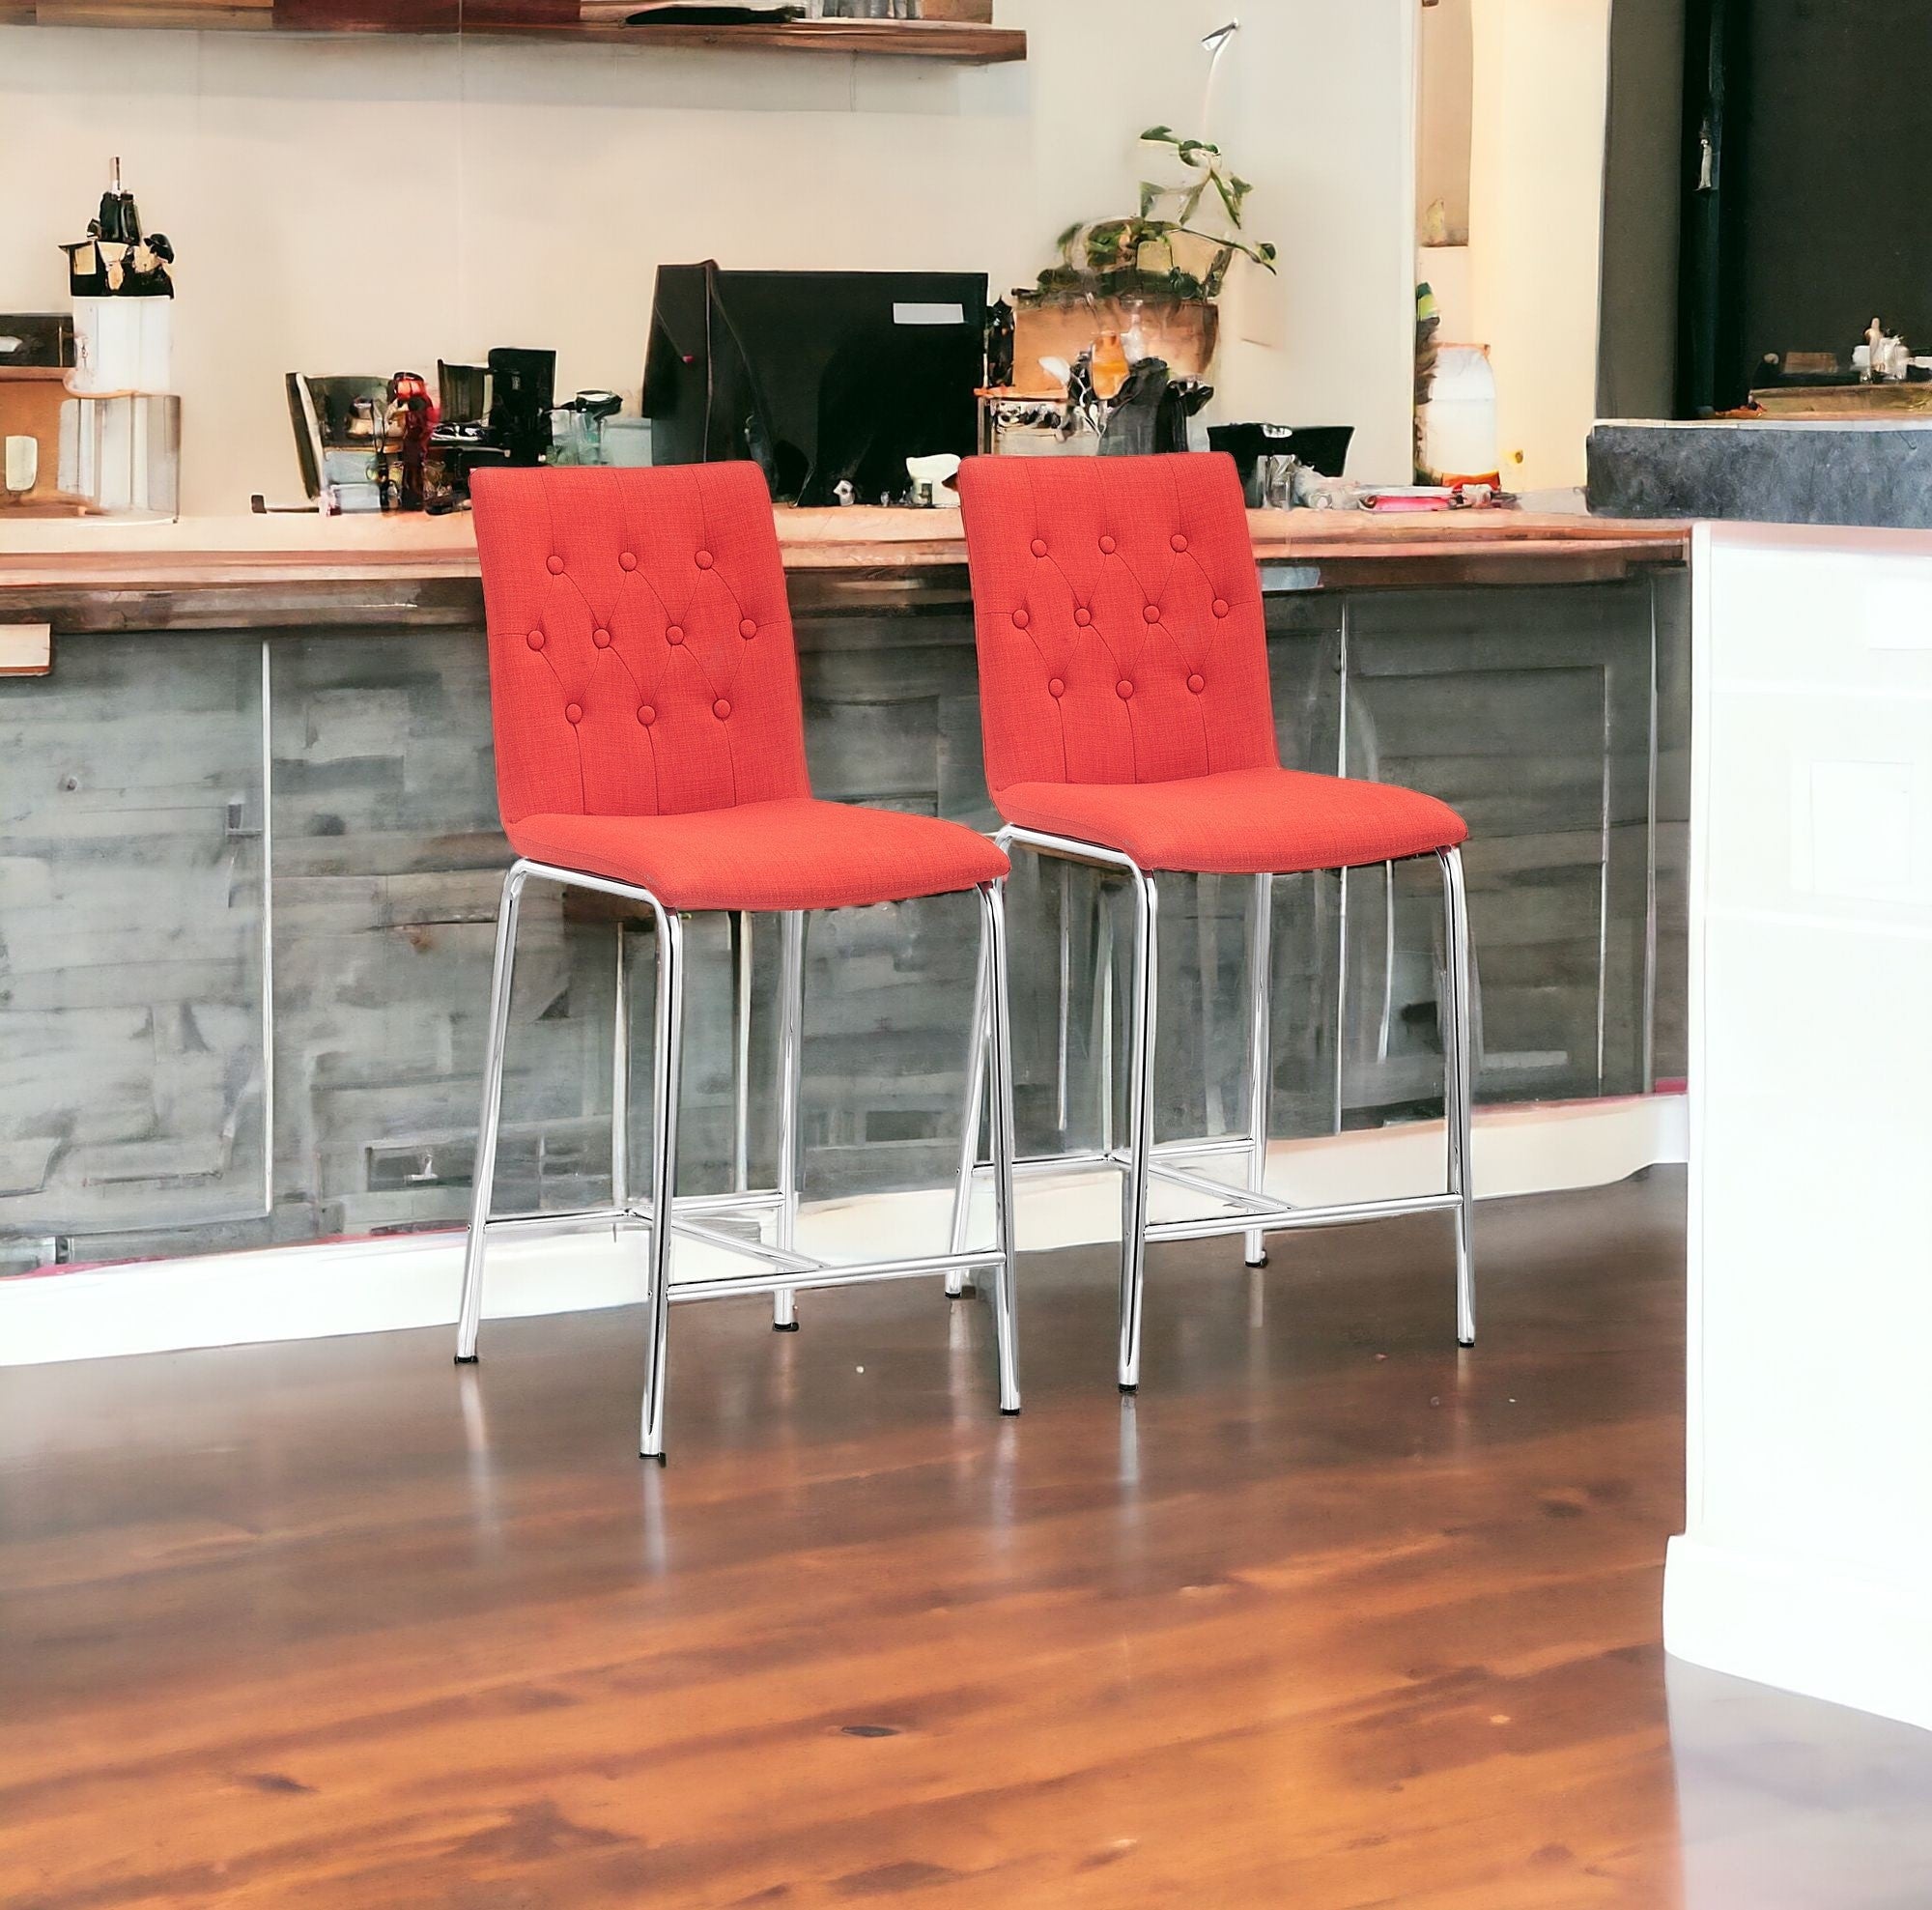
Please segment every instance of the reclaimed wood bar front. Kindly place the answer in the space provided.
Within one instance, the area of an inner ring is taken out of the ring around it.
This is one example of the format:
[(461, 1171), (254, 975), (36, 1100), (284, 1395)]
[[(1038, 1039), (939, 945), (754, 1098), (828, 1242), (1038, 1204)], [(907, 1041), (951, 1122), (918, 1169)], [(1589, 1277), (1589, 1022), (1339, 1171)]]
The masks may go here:
[[(469, 1172), (494, 911), (507, 852), (495, 816), (480, 596), (469, 520), (255, 518), (149, 527), (0, 522), (0, 623), (53, 626), (51, 672), (0, 680), (0, 1269), (460, 1224)], [(1499, 512), (1392, 519), (1255, 512), (1283, 760), (1414, 784), (1457, 804), (1474, 827), (1468, 858), (1480, 992), (1479, 1094), (1491, 1102), (1634, 1093), (1682, 1071), (1682, 848), (1688, 694), (1683, 528)], [(812, 773), (821, 793), (993, 823), (980, 768), (972, 628), (957, 521), (945, 513), (780, 512), (798, 632)], [(955, 1154), (972, 936), (946, 899), (813, 925), (807, 1034), (807, 1194), (944, 1183)], [(1380, 869), (1280, 884), (1273, 1118), (1277, 1133), (1321, 1133), (1439, 1110), (1434, 891)], [(506, 1207), (591, 1206), (608, 1168), (611, 928), (532, 893), (514, 1019), (499, 1183)], [(1023, 1147), (1094, 1146), (1112, 1031), (1086, 980), (1114, 891), (1022, 869), (1013, 898)], [(1244, 1034), (1238, 1003), (1245, 884), (1204, 878), (1165, 936), (1176, 1034), (1160, 1057), (1161, 1126), (1199, 1133), (1238, 1124)], [(729, 998), (692, 1002), (685, 1185), (727, 1184), (735, 1128)], [(770, 938), (753, 926), (753, 1078), (770, 1077)], [(1067, 911), (1074, 993), (1062, 1037), (1055, 930)], [(761, 1093), (752, 1105), (753, 1172), (773, 1146)]]

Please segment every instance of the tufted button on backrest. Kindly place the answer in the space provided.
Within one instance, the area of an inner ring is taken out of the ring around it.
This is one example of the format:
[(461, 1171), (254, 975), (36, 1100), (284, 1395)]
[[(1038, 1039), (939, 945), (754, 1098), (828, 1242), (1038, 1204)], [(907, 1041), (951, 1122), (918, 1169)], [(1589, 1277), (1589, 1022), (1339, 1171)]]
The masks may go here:
[(678, 813), (809, 794), (795, 652), (769, 492), (756, 466), (744, 464), (639, 469), (572, 468), (477, 471), (471, 488), (488, 627), (499, 807), (507, 823), (537, 813), (613, 814)]
[(1232, 460), (1216, 453), (1096, 459), (972, 459), (959, 475), (975, 607), (987, 781), (993, 791), (1028, 782), (1117, 783), (1165, 781), (1278, 764), (1259, 581), (1240, 487)]

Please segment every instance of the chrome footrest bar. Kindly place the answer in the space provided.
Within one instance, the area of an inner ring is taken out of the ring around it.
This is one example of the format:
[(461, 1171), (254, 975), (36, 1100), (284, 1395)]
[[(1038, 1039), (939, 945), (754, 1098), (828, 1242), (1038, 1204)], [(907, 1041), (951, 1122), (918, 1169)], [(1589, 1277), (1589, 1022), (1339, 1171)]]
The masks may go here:
[(676, 1200), (676, 1213), (706, 1213), (719, 1214), (739, 1212), (774, 1212), (783, 1207), (785, 1196), (777, 1190), (742, 1190), (731, 1192), (702, 1195), (679, 1195)]
[[(748, 1240), (709, 1226), (673, 1215), (673, 1232), (681, 1238), (691, 1239), (720, 1250), (754, 1259), (785, 1271), (807, 1273), (822, 1269), (826, 1263), (807, 1255), (753, 1240)], [(654, 1224), (647, 1212), (637, 1215), (645, 1225)]]
[(596, 1231), (624, 1225), (631, 1217), (629, 1207), (608, 1207), (596, 1209), (494, 1216), (487, 1222), (489, 1234), (519, 1233), (536, 1237)]
[(1288, 1210), (1273, 1213), (1231, 1213), (1149, 1223), (1145, 1238), (1151, 1242), (1209, 1239), (1254, 1231), (1268, 1233), (1375, 1221), (1413, 1213), (1459, 1209), (1463, 1196), (1454, 1192)]
[[(1090, 1149), (1017, 1157), (1012, 1165), (1016, 1174), (1074, 1173), (1100, 1168), (1126, 1166), (1129, 1156), (1122, 1150)], [(1252, 1144), (1247, 1136), (1231, 1136), (1223, 1138), (1171, 1142), (1157, 1146), (1152, 1156), (1155, 1161), (1180, 1158), (1207, 1157), (1247, 1153)], [(966, 1171), (979, 1176), (990, 1172), (990, 1162), (977, 1161)], [(680, 1210), (686, 1204), (680, 1196)]]
[(755, 1274), (712, 1280), (670, 1282), (670, 1298), (673, 1302), (776, 1292), (786, 1288), (803, 1291), (867, 1285), (999, 1267), (1004, 1257), (1000, 1249), (990, 1248), (961, 1255), (942, 1254), (895, 1262), (860, 1263), (847, 1266), (821, 1266), (811, 1270), (776, 1269), (768, 1276)]
[(1149, 1174), (1162, 1181), (1256, 1214), (1291, 1213), (1296, 1211), (1292, 1204), (1264, 1194), (1229, 1186), (1207, 1178), (1167, 1164), (1157, 1157), (1149, 1162)]

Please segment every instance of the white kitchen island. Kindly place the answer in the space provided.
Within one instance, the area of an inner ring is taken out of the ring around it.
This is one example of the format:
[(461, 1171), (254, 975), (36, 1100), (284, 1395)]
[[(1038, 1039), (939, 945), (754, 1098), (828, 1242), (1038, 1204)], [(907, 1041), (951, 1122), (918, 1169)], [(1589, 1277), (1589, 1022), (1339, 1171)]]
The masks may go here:
[(1692, 1662), (1932, 1728), (1932, 532), (1723, 525), (1698, 527), (1693, 546), (1693, 776), (1691, 872), (1690, 1314), (1688, 1531), (1671, 1546), (1665, 1590), (1665, 1646)]

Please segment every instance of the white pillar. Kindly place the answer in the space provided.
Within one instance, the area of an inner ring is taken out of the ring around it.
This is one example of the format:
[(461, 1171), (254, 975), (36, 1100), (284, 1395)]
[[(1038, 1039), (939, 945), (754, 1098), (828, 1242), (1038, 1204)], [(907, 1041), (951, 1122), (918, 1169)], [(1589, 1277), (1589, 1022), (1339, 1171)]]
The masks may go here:
[(1690, 1322), (1687, 1533), (1672, 1544), (1665, 1575), (1664, 1641), (1679, 1658), (1932, 1728), (1932, 533), (1731, 525), (1695, 533), (1691, 895)]

